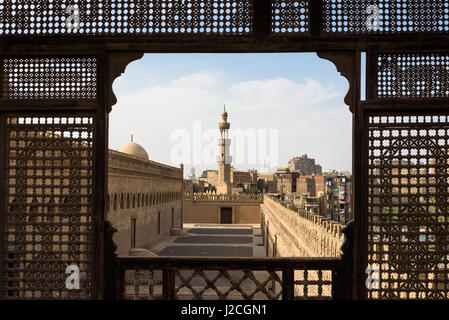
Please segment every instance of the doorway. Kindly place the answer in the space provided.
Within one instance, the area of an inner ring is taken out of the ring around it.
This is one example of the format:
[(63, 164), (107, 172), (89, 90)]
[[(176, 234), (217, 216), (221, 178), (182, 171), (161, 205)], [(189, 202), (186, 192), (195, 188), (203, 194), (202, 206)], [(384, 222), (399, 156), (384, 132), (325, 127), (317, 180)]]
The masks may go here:
[(220, 223), (223, 224), (232, 224), (232, 207), (221, 207), (220, 210)]

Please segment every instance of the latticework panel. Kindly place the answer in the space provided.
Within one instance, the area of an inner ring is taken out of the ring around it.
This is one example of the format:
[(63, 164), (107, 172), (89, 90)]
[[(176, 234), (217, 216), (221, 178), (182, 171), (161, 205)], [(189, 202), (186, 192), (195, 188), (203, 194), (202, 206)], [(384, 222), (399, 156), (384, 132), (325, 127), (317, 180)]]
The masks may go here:
[(176, 272), (177, 285), (176, 288), (176, 295), (177, 299), (182, 299), (209, 300), (213, 299), (228, 300), (277, 300), (281, 298), (282, 294), (281, 279), (279, 274), (275, 271), (223, 270), (204, 270), (198, 269), (193, 271), (185, 270), (180, 270)]
[(55, 1), (45, 0), (34, 1), (26, 0), (0, 2), (0, 35), (60, 35), (69, 34), (92, 35), (117, 35), (138, 34), (161, 35), (196, 35), (205, 34), (242, 35), (251, 33), (253, 15), (252, 0), (130, 0), (80, 0), (76, 1), (68, 0)]
[[(2, 151), (5, 167), (6, 207), (1, 209), (4, 213), (3, 275), (3, 297), (11, 299), (82, 299), (92, 298), (93, 258), (94, 242), (93, 231), (93, 141), (94, 121), (92, 115), (39, 115), (27, 116), (23, 115), (17, 116), (11, 115), (5, 116), (3, 139), (5, 147)], [(66, 283), (70, 275), (66, 273), (68, 265), (79, 269), (79, 290), (76, 286), (76, 274), (71, 286)]]
[(308, 16), (309, 12), (309, 5), (308, 0), (272, 0), (272, 34), (296, 34), (307, 33), (309, 30), (309, 20)]
[[(441, 33), (449, 31), (449, 0), (384, 0), (380, 1), (364, 0), (324, 0), (324, 32), (329, 33), (354, 34), (373, 33), (393, 34), (396, 33)], [(372, 5), (377, 5), (379, 10), (379, 24), (377, 29), (369, 30), (367, 26), (367, 19), (374, 21), (369, 17), (373, 15), (374, 11), (367, 13), (367, 8)]]
[(370, 298), (381, 299), (436, 299), (449, 297), (449, 284), (448, 277), (449, 263), (448, 259), (449, 249), (449, 115), (425, 115), (415, 116), (394, 115), (390, 116), (369, 116), (369, 193), (368, 224), (368, 267), (371, 273), (368, 294)]
[(48, 57), (35, 58), (26, 57), (22, 58), (7, 58), (2, 60), (2, 87), (1, 94), (2, 98), (11, 99), (69, 99), (73, 98), (80, 99), (94, 99), (97, 95), (97, 59), (94, 57)]
[(295, 271), (295, 279), (294, 284), (295, 300), (328, 300), (332, 299), (332, 270), (302, 270), (300, 271)]
[(127, 270), (125, 273), (125, 299), (130, 300), (162, 300), (162, 270)]
[(419, 98), (445, 98), (449, 97), (449, 54), (435, 54), (431, 53), (427, 54), (421, 53), (400, 54), (390, 53), (383, 53), (378, 55), (377, 62), (377, 96), (383, 98), (394, 98), (398, 97)]

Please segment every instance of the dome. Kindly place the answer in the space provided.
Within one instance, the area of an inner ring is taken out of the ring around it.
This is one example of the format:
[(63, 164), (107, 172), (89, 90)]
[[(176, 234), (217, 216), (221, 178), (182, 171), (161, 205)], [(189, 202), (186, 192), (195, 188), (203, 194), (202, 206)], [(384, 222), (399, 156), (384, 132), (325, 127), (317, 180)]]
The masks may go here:
[(149, 158), (148, 154), (144, 148), (138, 144), (132, 141), (131, 141), (120, 148), (119, 151), (127, 154), (133, 156), (147, 160), (149, 160)]

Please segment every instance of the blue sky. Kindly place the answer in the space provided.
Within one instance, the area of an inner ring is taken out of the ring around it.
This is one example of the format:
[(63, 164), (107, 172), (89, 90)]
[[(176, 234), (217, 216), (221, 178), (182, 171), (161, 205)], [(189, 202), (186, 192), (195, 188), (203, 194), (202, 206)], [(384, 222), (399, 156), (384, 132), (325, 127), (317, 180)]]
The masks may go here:
[[(215, 169), (216, 139), (214, 135), (225, 103), (234, 135), (231, 153), (234, 157), (233, 165), (238, 169), (244, 170), (254, 168), (260, 171), (272, 171), (279, 167), (286, 167), (289, 159), (305, 153), (314, 158), (326, 169), (351, 170), (351, 115), (343, 100), (348, 88), (348, 83), (337, 71), (333, 64), (317, 57), (315, 53), (299, 54), (277, 54), (148, 54), (128, 66), (124, 74), (114, 82), (114, 88), (118, 101), (110, 116), (110, 148), (115, 149), (128, 142), (132, 133), (135, 137), (135, 141), (144, 147), (152, 160), (178, 166), (180, 161), (184, 163), (187, 171), (193, 166), (198, 174), (207, 168)], [(254, 153), (258, 156), (242, 153)]]

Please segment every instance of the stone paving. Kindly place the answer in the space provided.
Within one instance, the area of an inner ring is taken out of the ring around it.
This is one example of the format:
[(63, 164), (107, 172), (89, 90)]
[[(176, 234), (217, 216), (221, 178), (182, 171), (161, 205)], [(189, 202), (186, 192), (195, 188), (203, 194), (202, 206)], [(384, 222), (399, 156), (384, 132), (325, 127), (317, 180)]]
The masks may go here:
[(204, 257), (218, 257), (216, 256), (225, 257), (253, 257), (253, 251), (251, 247), (233, 246), (192, 246), (188, 246), (169, 246), (165, 248), (165, 249), (158, 253), (159, 256), (188, 256), (195, 257), (199, 256)]
[(192, 234), (212, 234), (216, 235), (220, 234), (225, 235), (253, 235), (253, 230), (248, 228), (243, 229), (227, 228), (229, 229), (221, 228), (209, 228), (205, 227), (203, 228), (194, 228), (188, 229), (188, 232)]
[(213, 236), (201, 236), (181, 237), (173, 241), (176, 243), (202, 244), (250, 244), (250, 246), (253, 242), (253, 237), (235, 236), (219, 236), (215, 235)]
[(184, 236), (179, 236), (171, 237), (167, 240), (150, 249), (153, 252), (160, 256), (175, 256), (230, 257), (261, 257), (265, 256), (265, 248), (261, 245), (263, 241), (259, 225), (243, 225), (195, 224), (184, 224), (184, 230), (188, 233)]

